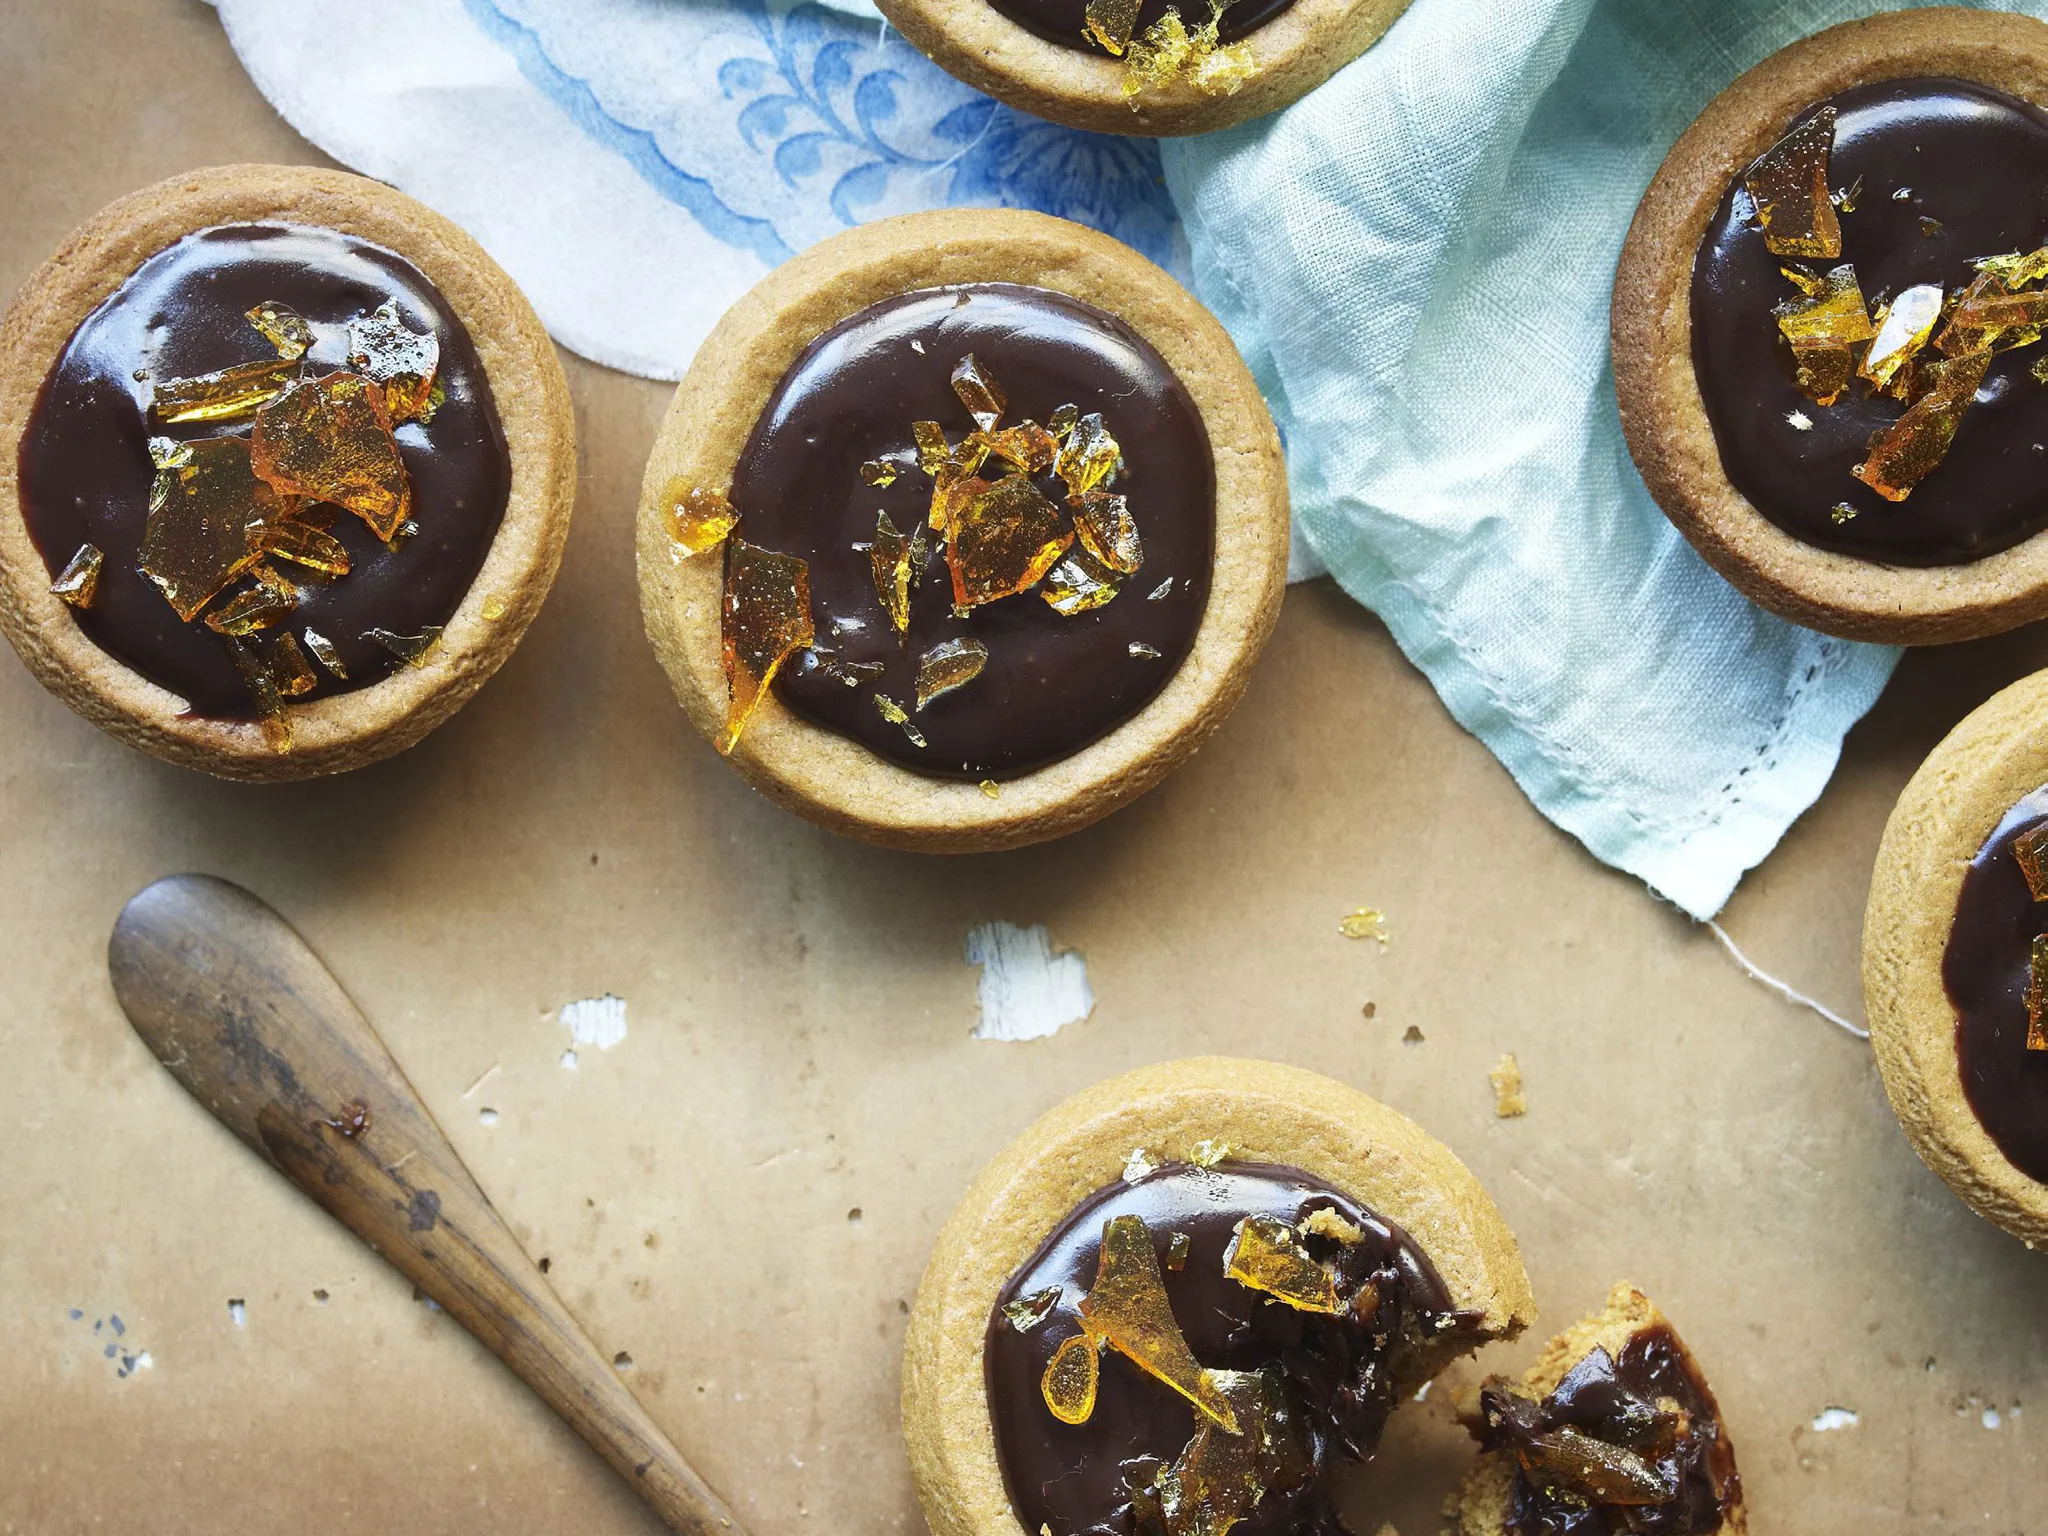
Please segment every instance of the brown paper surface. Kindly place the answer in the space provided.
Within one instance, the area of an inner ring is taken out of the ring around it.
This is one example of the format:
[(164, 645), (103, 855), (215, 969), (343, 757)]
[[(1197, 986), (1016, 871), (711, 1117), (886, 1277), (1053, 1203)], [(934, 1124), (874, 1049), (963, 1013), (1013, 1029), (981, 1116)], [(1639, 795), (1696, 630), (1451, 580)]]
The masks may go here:
[[(487, 1354), (199, 1110), (129, 1032), (106, 982), (105, 939), (123, 900), (160, 874), (202, 869), (248, 884), (299, 926), (369, 1016), (502, 1213), (604, 1352), (630, 1355), (629, 1384), (758, 1536), (921, 1530), (895, 1417), (901, 1331), (930, 1239), (977, 1168), (1036, 1113), (1101, 1075), (1193, 1051), (1255, 1053), (1327, 1071), (1391, 1102), (1448, 1142), (1483, 1178), (1522, 1240), (1547, 1326), (1562, 1326), (1624, 1275), (1647, 1287), (1686, 1331), (1722, 1398), (1760, 1531), (2024, 1531), (2048, 1520), (2048, 1263), (1971, 1215), (1915, 1160), (1886, 1104), (1867, 1047), (1743, 977), (1712, 937), (1542, 820), (1365, 613), (1324, 582), (1295, 589), (1245, 705), (1199, 758), (1137, 806), (1072, 839), (1007, 856), (942, 860), (885, 853), (822, 833), (757, 799), (684, 724), (639, 629), (629, 532), (642, 463), (669, 391), (569, 359), (585, 469), (562, 579), (519, 653), (461, 716), (400, 759), (330, 782), (271, 788), (220, 784), (119, 747), (0, 662), (0, 1531), (653, 1531), (632, 1494)], [(9, 288), (101, 203), (175, 171), (221, 161), (318, 159), (261, 101), (198, 0), (9, 0), (0, 10), (0, 283)], [(1761, 965), (1857, 1017), (1861, 903), (1884, 815), (1919, 758), (1968, 707), (2048, 658), (2048, 635), (1910, 655), (1819, 805), (1735, 897), (1725, 925)], [(971, 923), (1040, 923), (1086, 957), (1093, 1017), (1036, 1044), (977, 1042)], [(1354, 1528), (1427, 1536), (1470, 1451), (1448, 1415), (1449, 1381), (1401, 1414), (1349, 1505)], [(628, 1037), (565, 1068), (562, 1004), (609, 992), (627, 999)], [(1527, 1117), (1496, 1120), (1486, 1071), (1511, 1050), (1526, 1074)], [(1364, 903), (1389, 913), (1390, 949), (1339, 937), (1338, 917)], [(1525, 1362), (1535, 1339), (1489, 1352), (1491, 1370)], [(1854, 1410), (1854, 1428), (1814, 1430), (1828, 1407)]]

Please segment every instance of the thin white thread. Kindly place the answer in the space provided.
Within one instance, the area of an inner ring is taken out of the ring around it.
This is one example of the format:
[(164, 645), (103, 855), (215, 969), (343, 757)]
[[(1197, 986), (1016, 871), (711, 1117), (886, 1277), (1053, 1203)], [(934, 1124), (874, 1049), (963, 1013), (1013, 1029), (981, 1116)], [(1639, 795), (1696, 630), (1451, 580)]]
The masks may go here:
[(1716, 921), (1710, 919), (1704, 924), (1748, 976), (1792, 1003), (1806, 1007), (1860, 1040), (1869, 1040), (1869, 1031), (1761, 969), (1745, 955), (1730, 936)]

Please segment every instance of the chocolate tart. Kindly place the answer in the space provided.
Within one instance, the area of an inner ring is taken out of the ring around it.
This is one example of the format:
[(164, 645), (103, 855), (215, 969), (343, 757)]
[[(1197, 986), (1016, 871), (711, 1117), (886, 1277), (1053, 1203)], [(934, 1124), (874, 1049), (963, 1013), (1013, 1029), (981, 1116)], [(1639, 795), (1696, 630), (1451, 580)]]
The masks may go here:
[[(314, 168), (255, 165), (213, 168), (170, 179), (111, 204), (85, 224), (26, 282), (0, 324), (0, 626), (40, 682), (112, 736), (172, 762), (236, 780), (285, 781), (357, 768), (408, 747), (456, 711), (511, 653), (547, 594), (558, 565), (575, 493), (574, 429), (566, 382), (551, 342), (524, 297), (472, 238), (421, 204), (373, 180)], [(355, 549), (355, 570), (312, 598), (350, 678), (321, 667), (306, 696), (284, 705), (289, 732), (269, 734), (215, 635), (178, 618), (133, 564), (153, 471), (143, 440), (154, 432), (148, 368), (128, 374), (116, 337), (144, 337), (166, 357), (211, 351), (201, 370), (239, 364), (265, 345), (253, 330), (227, 340), (227, 305), (274, 300), (300, 304), (322, 338), (304, 358), (309, 373), (344, 366), (341, 305), (374, 306), (380, 293), (436, 331), (443, 352), (437, 408), (397, 431), (420, 530), (385, 545), (351, 514), (339, 513), (333, 531)], [(93, 606), (75, 610), (51, 592), (81, 523), (115, 544)], [(440, 636), (421, 657), (401, 658), (340, 627), (344, 589), (387, 602), (364, 622)], [(61, 544), (37, 541), (36, 527), (65, 533)]]
[[(885, 0), (878, 2), (887, 19), (934, 62), (964, 82), (1025, 112), (1075, 128), (1115, 134), (1174, 136), (1213, 131), (1280, 109), (1310, 91), (1373, 44), (1407, 8), (1410, 0), (1238, 0), (1226, 8), (1219, 34), (1223, 43), (1246, 43), (1252, 69), (1240, 87), (1230, 94), (1207, 94), (1184, 79), (1124, 96), (1125, 62), (1097, 46), (1086, 34), (1081, 0)], [(1208, 0), (1173, 0), (1190, 29), (1208, 18)], [(1169, 10), (1168, 0), (1145, 0), (1136, 22), (1141, 34)]]
[(2048, 233), (2048, 204), (2037, 195), (2048, 163), (2048, 25), (2028, 17), (1947, 7), (1893, 13), (1839, 25), (1776, 53), (1726, 88), (1677, 141), (1639, 205), (1618, 265), (1611, 322), (1616, 393), (1628, 446), (1654, 500), (1711, 565), (1757, 603), (1802, 625), (1852, 639), (1914, 644), (1955, 641), (2002, 631), (2048, 614), (2048, 508), (2033, 491), (2048, 449), (2048, 396), (2027, 373), (2039, 346), (1999, 354), (1963, 415), (1951, 451), (1903, 501), (1885, 501), (1847, 472), (1903, 408), (1853, 380), (1837, 404), (1818, 408), (1799, 390), (1767, 301), (1791, 295), (1737, 185), (1754, 162), (1824, 103), (1840, 112), (1829, 187), (1855, 194), (1841, 216), (1841, 256), (1810, 261), (1816, 273), (1841, 261), (1854, 265), (1873, 309), (1911, 284), (1968, 279), (1970, 259), (2038, 247)]
[[(1146, 1226), (1174, 1318), (1206, 1376), (1284, 1370), (1295, 1423), (1314, 1446), (1309, 1483), (1271, 1481), (1240, 1531), (1336, 1530), (1325, 1477), (1335, 1462), (1371, 1454), (1387, 1409), (1465, 1351), (1521, 1332), (1535, 1311), (1516, 1241), (1478, 1182), (1448, 1149), (1397, 1112), (1321, 1075), (1271, 1063), (1211, 1056), (1163, 1063), (1098, 1083), (1046, 1113), (979, 1174), (939, 1236), (915, 1300), (906, 1341), (901, 1408), (915, 1486), (935, 1536), (1029, 1536), (1045, 1523), (1072, 1532), (1131, 1515), (1088, 1506), (1127, 1497), (1106, 1480), (1136, 1465), (1131, 1451), (1143, 1447), (1149, 1461), (1172, 1460), (1198, 1422), (1185, 1402), (1114, 1349), (1103, 1352), (1092, 1416), (1075, 1426), (1053, 1423), (1039, 1392), (1038, 1358), (1077, 1330), (1075, 1290), (1092, 1285), (1091, 1305), (1104, 1290), (1100, 1259), (1112, 1230), (1098, 1218), (1151, 1210)], [(1336, 1316), (1311, 1315), (1245, 1288), (1218, 1261), (1251, 1223), (1233, 1219), (1257, 1210), (1294, 1223), (1338, 1281)], [(1354, 1247), (1305, 1236), (1322, 1230), (1316, 1207), (1338, 1213)], [(1376, 1280), (1351, 1294), (1347, 1255), (1359, 1255)], [(1073, 1280), (1050, 1305), (1036, 1287), (1049, 1273)], [(1360, 1316), (1388, 1333), (1367, 1348), (1352, 1331)], [(1004, 1308), (1014, 1300), (1040, 1316), (1019, 1321)]]
[[(728, 754), (754, 788), (823, 826), (898, 848), (954, 852), (1006, 848), (1061, 835), (1102, 817), (1150, 787), (1206, 740), (1240, 695), (1284, 594), (1288, 495), (1276, 431), (1248, 372), (1219, 323), (1175, 282), (1123, 245), (1073, 224), (1026, 211), (952, 210), (889, 219), (833, 237), (778, 268), (720, 320), (677, 391), (648, 462), (638, 529), (638, 574), (647, 632), (691, 724), (722, 749), (729, 742), (721, 618), (732, 551), (759, 545), (806, 559), (816, 643), (790, 657)], [(1008, 381), (1013, 415), (1056, 420), (1062, 403), (1107, 414), (1119, 438), (1145, 559), (1118, 598), (1090, 611), (1063, 617), (1029, 589), (961, 615), (936, 545), (912, 583), (910, 630), (892, 640), (862, 538), (875, 539), (878, 508), (921, 530), (933, 483), (911, 457), (912, 419), (952, 412), (946, 431), (969, 425), (948, 373), (977, 352), (999, 384)], [(987, 677), (895, 725), (876, 712), (910, 696), (905, 674), (929, 640), (988, 644)], [(669, 517), (678, 485), (730, 496), (740, 523), (723, 548), (687, 555)], [(824, 675), (843, 624), (879, 681)], [(867, 455), (900, 454), (900, 477)]]
[(2031, 935), (2048, 930), (2048, 903), (2034, 903), (2010, 849), (2013, 835), (2048, 818), (2048, 672), (2041, 671), (2004, 689), (1964, 719), (1934, 750), (1909, 782), (1889, 818), (1875, 865), (1864, 927), (1863, 987), (1872, 1042), (1891, 1103), (1920, 1158), (1978, 1213), (2033, 1247), (2048, 1242), (2048, 1051), (2027, 1051), (2025, 990)]
[[(1639, 1529), (1675, 1536), (1740, 1536), (1748, 1529), (1742, 1488), (1725, 1422), (1697, 1362), (1669, 1322), (1646, 1295), (1624, 1281), (1613, 1288), (1603, 1309), (1554, 1337), (1518, 1383), (1489, 1379), (1467, 1425), (1487, 1448), (1467, 1475), (1455, 1500), (1455, 1536), (1532, 1536), (1541, 1531), (1569, 1529), (1584, 1536)], [(1573, 1429), (1645, 1460), (1634, 1472), (1656, 1471), (1673, 1491), (1669, 1499), (1635, 1504), (1626, 1511), (1640, 1523), (1621, 1518), (1610, 1522), (1598, 1499), (1543, 1491), (1522, 1468), (1518, 1452), (1541, 1464), (1563, 1429)], [(1658, 1431), (1652, 1418), (1661, 1402), (1675, 1405), (1681, 1422)]]

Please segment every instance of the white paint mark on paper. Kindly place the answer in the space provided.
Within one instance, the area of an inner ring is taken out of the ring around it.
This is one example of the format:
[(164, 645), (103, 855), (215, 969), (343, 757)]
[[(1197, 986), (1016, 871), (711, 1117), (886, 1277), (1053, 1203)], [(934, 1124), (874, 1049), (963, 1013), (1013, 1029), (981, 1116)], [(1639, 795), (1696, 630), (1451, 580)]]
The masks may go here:
[(601, 997), (581, 999), (563, 1006), (559, 1016), (561, 1024), (570, 1030), (573, 1046), (609, 1050), (625, 1038), (627, 1032), (625, 999), (608, 993)]
[(1981, 1416), (1981, 1423), (1986, 1430), (1997, 1430), (2001, 1425), (2001, 1415), (1995, 1407), (1987, 1406), (1983, 1410)]
[(154, 1364), (151, 1352), (145, 1349), (136, 1354), (131, 1361), (126, 1362), (129, 1373), (146, 1369), (152, 1369)]
[(495, 1108), (486, 1106), (480, 1108), (478, 1118), (480, 1123), (485, 1126), (491, 1126), (497, 1124), (499, 1117), (499, 1113)]
[(246, 1325), (246, 1305), (244, 1300), (239, 1298), (230, 1298), (227, 1303), (228, 1310), (232, 1324), (239, 1329)]
[(565, 1049), (558, 1059), (558, 1065), (565, 1070), (578, 1070), (578, 1055), (574, 1049)]
[(974, 926), (965, 937), (965, 959), (983, 969), (977, 990), (980, 1018), (972, 1032), (973, 1039), (1021, 1041), (1048, 1037), (1069, 1024), (1087, 1019), (1095, 1004), (1083, 956), (1071, 949), (1055, 953), (1045, 925), (1022, 928), (1007, 922), (997, 921)]
[(1852, 1410), (1836, 1406), (1829, 1406), (1812, 1420), (1811, 1427), (1815, 1432), (1837, 1431), (1856, 1427), (1860, 1422), (1860, 1415)]

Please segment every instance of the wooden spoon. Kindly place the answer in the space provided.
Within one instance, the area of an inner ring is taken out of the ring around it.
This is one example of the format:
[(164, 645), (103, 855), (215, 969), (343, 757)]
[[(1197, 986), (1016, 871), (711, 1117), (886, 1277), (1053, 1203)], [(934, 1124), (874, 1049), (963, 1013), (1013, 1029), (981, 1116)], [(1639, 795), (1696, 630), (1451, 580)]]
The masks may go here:
[(471, 1176), (371, 1027), (302, 938), (271, 908), (235, 884), (188, 874), (159, 881), (130, 900), (113, 929), (108, 960), (114, 990), (132, 1025), (177, 1080), (230, 1129), (411, 1280), (491, 1350), (614, 1467), (675, 1530), (690, 1536), (745, 1536), (729, 1509), (676, 1451), (560, 1303)]

